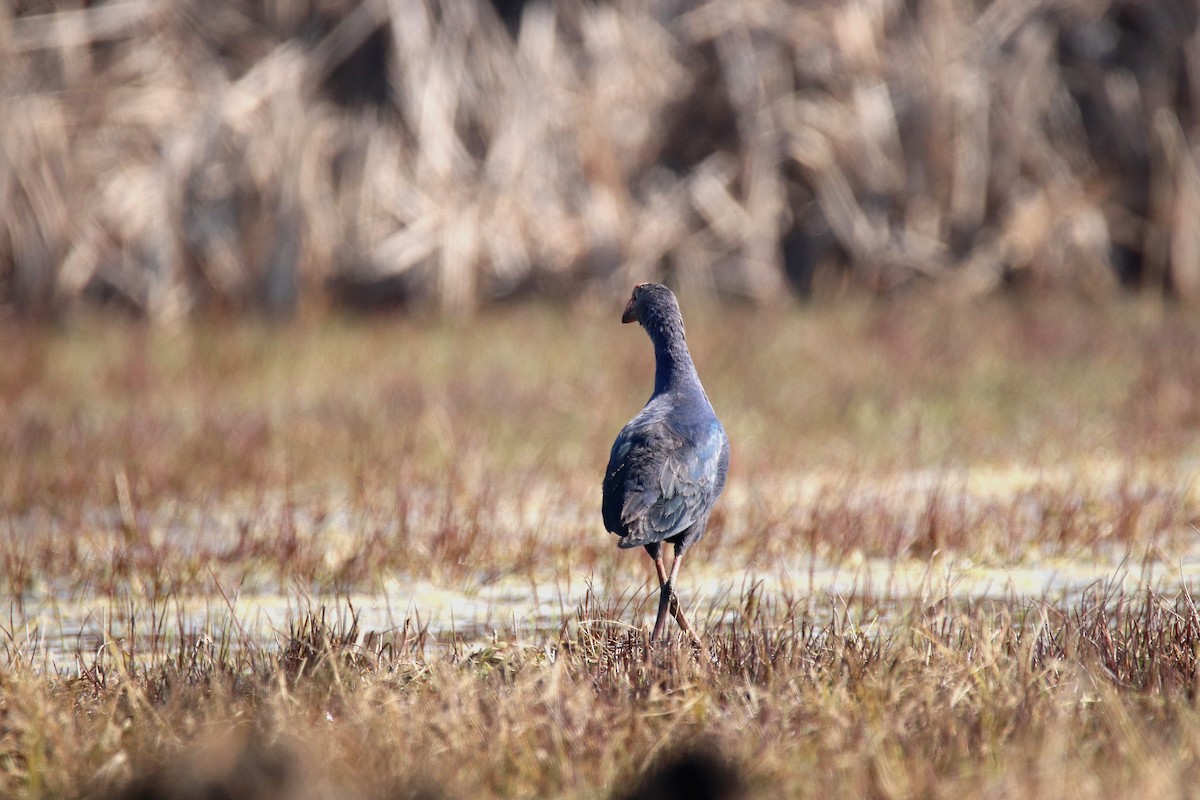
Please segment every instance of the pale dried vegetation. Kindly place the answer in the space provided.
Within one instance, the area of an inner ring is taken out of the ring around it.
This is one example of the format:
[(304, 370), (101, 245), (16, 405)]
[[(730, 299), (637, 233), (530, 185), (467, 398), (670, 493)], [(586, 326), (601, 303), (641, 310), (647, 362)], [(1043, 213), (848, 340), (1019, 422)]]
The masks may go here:
[(153, 317), (172, 317), (197, 307), (259, 307), (278, 314), (334, 302), (371, 306), (422, 303), (459, 313), (496, 299), (533, 293), (624, 292), (632, 279), (670, 273), (681, 284), (769, 302), (791, 285), (802, 293), (850, 284), (882, 292), (928, 283), (968, 297), (1012, 284), (1053, 285), (1103, 295), (1122, 282), (1200, 296), (1200, 198), (1195, 111), (1200, 93), (1200, 33), (1191, 1), (1079, 0), (1070, 3), (864, 0), (842, 3), (524, 3), (277, 0), (271, 3), (128, 0), (88, 3), (18, 1), (0, 8), (0, 301), (29, 313), (70, 307), (79, 297), (107, 301)]
[(682, 646), (645, 658), (644, 638), (620, 622), (629, 611), (588, 600), (560, 635), (530, 646), (499, 638), (490, 644), (422, 653), (423, 637), (363, 635), (350, 612), (307, 616), (274, 644), (189, 637), (141, 652), (136, 659), (104, 658), (78, 675), (49, 683), (9, 650), (0, 720), (6, 754), (0, 784), (10, 797), (227, 798), (562, 797), (664, 798), (805, 797), (1171, 797), (1188, 795), (1196, 780), (1200, 718), (1195, 709), (1200, 616), (1189, 594), (1125, 596), (1098, 591), (1068, 608), (1044, 603), (971, 605), (952, 602), (908, 611), (889, 627), (863, 623), (875, 610), (861, 597), (808, 615), (790, 603), (748, 604), (725, 629), (710, 632), (705, 654)]
[[(681, 642), (646, 661), (640, 621), (653, 610), (649, 559), (618, 550), (599, 524), (598, 485), (611, 436), (647, 392), (651, 365), (642, 333), (585, 310), (511, 308), (448, 327), (387, 318), (302, 324), (160, 327), (78, 324), (14, 335), (0, 367), (0, 588), (11, 601), (0, 625), (0, 795), (16, 797), (249, 798), (696, 797), (739, 797), (1181, 796), (1196, 784), (1200, 722), (1195, 707), (1200, 620), (1181, 570), (1194, 564), (1200, 511), (1193, 466), (1200, 429), (1200, 320), (1155, 299), (1095, 306), (1058, 300), (945, 306), (910, 302), (797, 312), (691, 306), (692, 343), (735, 446), (731, 482), (681, 592), (708, 645), (698, 656)], [(963, 558), (991, 565), (1109, 563), (1114, 580), (1154, 565), (1167, 574), (1154, 590), (1097, 585), (1090, 592), (966, 599), (935, 585), (899, 599), (864, 581), (848, 592), (806, 591), (808, 563), (848, 564), (863, 557), (935, 573)], [(447, 609), (409, 604), (407, 588), (425, 581), (466, 602), (496, 586), (536, 587), (543, 595), (593, 582), (597, 588), (536, 625), (498, 612), (483, 626), (445, 627)], [(269, 630), (243, 609), (256, 595), (286, 598), (287, 622)], [(358, 599), (384, 592), (394, 617), (368, 623)], [(701, 595), (697, 575), (727, 574), (728, 593)], [(794, 588), (763, 588), (787, 564)]]
[[(19, 798), (304, 798), (1185, 797), (1200, 781), (1200, 618), (1190, 588), (1199, 522), (1200, 322), (1190, 308), (1151, 295), (1094, 303), (1123, 285), (1200, 298), (1197, 8), (1186, 0), (747, 2), (512, 3), (308, 0), (40, 2), (0, 3), (0, 591), (0, 796)], [(630, 282), (669, 276), (688, 306), (689, 342), (734, 445), (730, 486), (690, 567), (733, 588), (704, 598), (685, 577), (681, 597), (706, 634), (702, 653), (679, 642), (648, 655), (641, 629), (651, 567), (639, 553), (618, 553), (598, 522), (599, 477), (611, 438), (648, 390), (651, 357), (643, 336), (615, 321)], [(901, 598), (868, 586), (799, 595), (760, 576), (871, 561), (924, 570), (1089, 563), (1112, 566), (1114, 582), (1054, 596), (960, 597), (932, 582)], [(468, 600), (492, 587), (589, 586), (550, 621), (433, 627), (430, 608), (402, 607), (408, 585), (452, 587)], [(498, 307), (466, 324), (306, 313), (332, 306), (434, 308), (451, 315), (535, 294), (586, 301)], [(80, 309), (91, 303), (191, 325), (99, 324)], [(772, 309), (789, 290), (822, 299), (857, 289), (892, 299)], [(287, 624), (271, 632), (238, 611), (257, 596), (287, 605)], [(398, 604), (392, 624), (367, 624), (351, 596)], [(300, 319), (269, 326), (206, 313), (253, 310)], [(1140, 570), (1161, 579), (1132, 591), (1117, 583)], [(23, 314), (59, 316), (60, 326), (24, 325)], [(756, 303), (706, 305), (718, 293)], [(1014, 303), (1001, 288), (1034, 287)]]

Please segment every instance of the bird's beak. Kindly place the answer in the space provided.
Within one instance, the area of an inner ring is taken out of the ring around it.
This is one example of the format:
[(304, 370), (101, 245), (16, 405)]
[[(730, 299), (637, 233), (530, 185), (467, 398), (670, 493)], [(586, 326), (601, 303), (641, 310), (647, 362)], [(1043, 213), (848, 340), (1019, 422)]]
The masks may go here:
[(622, 323), (630, 323), (638, 320), (633, 297), (631, 296), (623, 312), (621, 319)]

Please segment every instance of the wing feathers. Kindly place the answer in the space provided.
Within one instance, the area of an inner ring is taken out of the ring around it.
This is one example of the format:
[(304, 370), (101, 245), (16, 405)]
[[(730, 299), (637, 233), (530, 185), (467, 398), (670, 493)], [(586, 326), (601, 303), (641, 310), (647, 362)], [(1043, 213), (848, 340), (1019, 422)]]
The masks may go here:
[(682, 434), (664, 419), (634, 420), (623, 430), (614, 444), (605, 480), (603, 509), (606, 528), (622, 537), (621, 547), (633, 547), (668, 539), (706, 517), (723, 486), (723, 460), (728, 449), (724, 432), (716, 418)]

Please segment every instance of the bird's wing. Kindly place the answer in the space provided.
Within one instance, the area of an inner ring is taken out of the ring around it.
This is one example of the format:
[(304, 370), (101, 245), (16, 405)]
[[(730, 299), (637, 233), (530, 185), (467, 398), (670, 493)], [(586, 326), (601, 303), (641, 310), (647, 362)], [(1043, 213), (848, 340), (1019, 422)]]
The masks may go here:
[(639, 416), (624, 427), (614, 442), (605, 474), (603, 488), (602, 513), (606, 530), (624, 537), (628, 532), (624, 518), (627, 500), (630, 496), (642, 494), (644, 487), (651, 483), (650, 478), (661, 465), (662, 454), (668, 450), (678, 448), (683, 441), (659, 423), (649, 425)]
[(690, 436), (684, 437), (663, 420), (638, 425), (636, 420), (624, 429), (614, 445), (605, 479), (602, 510), (607, 529), (622, 536), (621, 547), (634, 547), (663, 540), (682, 532), (706, 515), (723, 486), (727, 441), (721, 425), (714, 420)]

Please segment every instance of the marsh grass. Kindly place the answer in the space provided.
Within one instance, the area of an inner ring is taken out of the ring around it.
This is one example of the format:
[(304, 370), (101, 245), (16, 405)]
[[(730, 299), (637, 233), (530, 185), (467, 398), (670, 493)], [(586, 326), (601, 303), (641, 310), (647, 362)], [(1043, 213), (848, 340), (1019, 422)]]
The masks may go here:
[(166, 5), (134, 0), (86, 4), (19, 0), (0, 13), (0, 153), (0, 305), (23, 315), (56, 315), (97, 304), (164, 321), (202, 310), (301, 315), (333, 304), (439, 310), (452, 317), (517, 297), (621, 296), (635, 280), (670, 275), (693, 290), (772, 303), (789, 288), (824, 299), (856, 288), (881, 295), (926, 288), (957, 298), (1052, 286), (1086, 297), (1110, 296), (1121, 283), (1155, 288), (1192, 301), (1200, 294), (1200, 250), (1190, 221), (1200, 208), (1194, 80), (1197, 13), (1189, 0), (1080, 0), (1067, 4), (952, 2), (809, 5), (754, 0), (737, 4), (421, 2), (281, 0), (262, 6), (193, 0)]
[[(650, 358), (642, 335), (589, 306), (496, 310), (462, 326), (384, 319), (170, 328), (73, 322), (51, 329), (3, 328), (0, 433), (0, 583), (10, 601), (0, 626), (0, 794), (17, 797), (193, 797), (197, 786), (233, 797), (657, 797), (662, 785), (702, 774), (734, 796), (798, 797), (1125, 796), (1187, 793), (1195, 783), (1200, 724), (1195, 708), (1198, 617), (1191, 592), (1198, 507), (1195, 479), (1200, 330), (1194, 316), (1155, 301), (1097, 305), (1057, 301), (947, 308), (922, 302), (752, 314), (689, 304), (689, 336), (708, 390), (735, 443), (730, 488), (685, 574), (680, 596), (706, 637), (703, 653), (680, 643), (648, 654), (642, 625), (655, 596), (649, 559), (617, 550), (597, 522), (598, 482), (612, 435), (649, 393)], [(808, 570), (868, 563), (930, 575), (974, 565), (1058, 570), (1082, 563), (1159, 579), (1099, 583), (1087, 591), (969, 594), (930, 579), (906, 594), (866, 579), (831, 592), (806, 583)], [(536, 596), (549, 611), (538, 617), (505, 616), (504, 593)], [(413, 604), (404, 601), (419, 585), (440, 590)]]
[[(470, 592), (514, 577), (532, 586), (592, 574), (614, 589), (649, 568), (619, 560), (594, 523), (597, 481), (612, 435), (645, 397), (651, 365), (642, 337), (583, 307), (571, 313), (538, 308), (491, 313), (467, 326), (348, 320), (322, 325), (194, 327), (171, 331), (130, 326), (69, 326), (39, 333), (7, 328), (11, 357), (0, 363), (6, 400), (0, 439), (7, 456), (0, 468), (0, 581), (17, 606), (37, 597), (205, 597), (220, 587), (252, 593), (375, 591), (386, 579), (425, 580)], [(1153, 302), (1098, 307), (1051, 301), (948, 309), (926, 303), (772, 315), (696, 309), (691, 337), (705, 382), (734, 439), (733, 478), (705, 546), (721, 569), (748, 572), (819, 558), (927, 559), (941, 553), (992, 564), (1035, 563), (1041, 558), (1170, 560), (1190, 552), (1199, 515), (1193, 469), (1200, 377), (1192, 354), (1200, 350), (1200, 331), (1191, 315)]]
[(997, 793), (1041, 796), (1061, 787), (1071, 797), (1117, 797), (1149, 791), (1183, 792), (1193, 780), (1200, 719), (1195, 710), (1200, 618), (1190, 594), (1119, 594), (1098, 586), (1074, 604), (1032, 601), (912, 607), (887, 627), (858, 621), (871, 617), (871, 600), (822, 600), (809, 612), (798, 602), (742, 597), (742, 618), (709, 631), (704, 653), (679, 640), (646, 656), (644, 633), (620, 623), (625, 610), (590, 596), (560, 633), (525, 643), (500, 638), (474, 645), (458, 639), (424, 652), (404, 634), (360, 630), (351, 608), (311, 609), (273, 643), (242, 639), (232, 650), (203, 649), (186, 635), (130, 664), (104, 655), (78, 674), (49, 681), (8, 652), (3, 729), (9, 754), (0, 777), (9, 796), (193, 797), (199, 789), (235, 797), (320, 797), (623, 796), (646, 774), (684, 753), (716, 762), (731, 790), (767, 797), (982, 795)]

